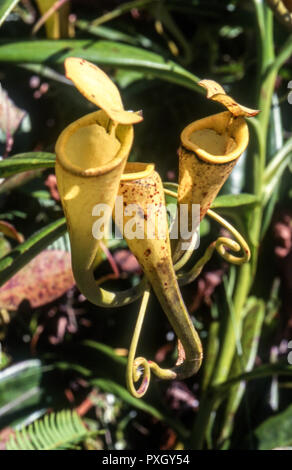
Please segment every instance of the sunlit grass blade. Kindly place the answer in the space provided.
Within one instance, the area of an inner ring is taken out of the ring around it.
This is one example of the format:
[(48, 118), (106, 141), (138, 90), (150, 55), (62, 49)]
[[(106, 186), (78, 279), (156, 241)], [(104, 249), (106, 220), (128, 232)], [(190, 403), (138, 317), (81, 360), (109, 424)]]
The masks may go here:
[(0, 161), (0, 177), (5, 178), (9, 177), (15, 174), (31, 170), (34, 170), (42, 168), (53, 168), (55, 164), (55, 154), (46, 152), (30, 152), (26, 153), (18, 154), (12, 157), (7, 158)]
[(165, 58), (158, 54), (140, 48), (118, 43), (110, 41), (94, 41), (90, 40), (59, 40), (57, 41), (49, 40), (0, 42), (0, 61), (12, 63), (34, 63), (63, 64), (65, 59), (73, 56), (83, 58), (96, 64), (109, 66), (142, 72), (149, 78), (159, 78), (186, 87), (202, 94), (205, 92), (198, 84), (199, 78), (174, 62)]
[(18, 0), (1, 0), (0, 9), (0, 26), (2, 25), (7, 17), (11, 11), (17, 4), (20, 1)]

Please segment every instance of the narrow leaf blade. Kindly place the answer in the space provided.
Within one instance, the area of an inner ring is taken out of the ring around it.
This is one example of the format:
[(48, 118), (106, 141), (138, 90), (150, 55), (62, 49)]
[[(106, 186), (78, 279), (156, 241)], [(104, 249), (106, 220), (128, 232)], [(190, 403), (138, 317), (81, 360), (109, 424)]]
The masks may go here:
[(11, 11), (17, 4), (20, 1), (18, 0), (1, 0), (0, 11), (0, 26), (2, 25), (7, 17)]
[(0, 161), (0, 178), (6, 178), (18, 173), (43, 168), (53, 168), (55, 164), (55, 154), (46, 152), (27, 152), (29, 153), (18, 154), (9, 158), (4, 159)]
[(0, 61), (14, 63), (39, 63), (62, 64), (66, 58), (73, 56), (85, 59), (96, 64), (128, 69), (142, 72), (151, 77), (158, 78), (184, 86), (202, 94), (204, 91), (198, 84), (199, 79), (194, 75), (179, 65), (172, 61), (167, 59), (160, 55), (140, 48), (110, 41), (94, 41), (90, 40), (61, 40), (57, 41), (47, 40), (4, 42), (0, 41)]

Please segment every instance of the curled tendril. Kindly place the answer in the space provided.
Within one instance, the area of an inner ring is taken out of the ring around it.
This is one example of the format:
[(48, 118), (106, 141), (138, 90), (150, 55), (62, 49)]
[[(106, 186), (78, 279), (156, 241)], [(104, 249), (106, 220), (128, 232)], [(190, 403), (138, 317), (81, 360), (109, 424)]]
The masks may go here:
[[(135, 359), (136, 350), (144, 319), (150, 295), (150, 290), (148, 286), (144, 292), (140, 308), (131, 343), (129, 351), (126, 374), (126, 379), (127, 387), (131, 394), (137, 398), (142, 397), (146, 392), (148, 388), (150, 380), (150, 368), (148, 363), (146, 359), (140, 357)], [(134, 383), (141, 379), (141, 368), (142, 366), (142, 383), (137, 391), (134, 384)]]
[(178, 273), (177, 277), (179, 282), (179, 285), (185, 285), (190, 283), (194, 281), (200, 274), (202, 270), (205, 265), (211, 258), (213, 254), (216, 247), (216, 241), (213, 241), (207, 248), (204, 254), (197, 262), (193, 267), (188, 273)]
[[(240, 265), (249, 261), (250, 257), (250, 250), (245, 240), (233, 226), (222, 217), (217, 214), (212, 210), (209, 209), (206, 214), (221, 225), (231, 233), (235, 239), (235, 240), (225, 237), (218, 237), (216, 241), (212, 242), (208, 247), (203, 255), (188, 273), (180, 273), (177, 275), (180, 285), (184, 285), (190, 283), (198, 277), (204, 266), (211, 258), (215, 250), (216, 250), (221, 257), (232, 264)], [(174, 266), (175, 270), (178, 271), (188, 262), (194, 251), (194, 243), (192, 242), (189, 250), (187, 250)], [(177, 193), (169, 189), (165, 188), (164, 190), (165, 194), (177, 199)], [(178, 186), (174, 183), (165, 183), (171, 188), (176, 189)], [(228, 251), (226, 250), (231, 250), (233, 253), (242, 252), (242, 256), (236, 256)]]
[[(154, 361), (149, 361), (143, 357), (139, 357), (135, 358), (138, 343), (150, 295), (150, 290), (148, 287), (144, 292), (132, 340), (130, 347), (128, 358), (126, 376), (127, 387), (131, 394), (137, 398), (141, 398), (147, 391), (150, 383), (151, 369), (155, 375), (162, 379), (173, 379), (176, 377), (176, 373), (169, 369), (162, 369)], [(142, 381), (138, 389), (136, 389), (134, 384), (139, 381)]]
[(190, 246), (188, 250), (186, 250), (182, 257), (174, 264), (174, 268), (176, 272), (178, 271), (188, 262), (192, 255), (194, 251), (197, 240), (197, 234), (198, 233), (194, 232), (192, 239), (190, 243)]
[[(237, 230), (228, 222), (223, 218), (217, 214), (212, 210), (207, 210), (207, 215), (220, 224), (232, 234), (235, 240), (230, 239), (226, 237), (219, 237), (216, 241), (215, 247), (218, 253), (227, 261), (233, 264), (240, 265), (249, 261), (250, 257), (250, 250), (245, 240)], [(226, 247), (235, 252), (239, 252), (242, 251), (242, 256), (235, 256), (227, 251), (226, 252)]]

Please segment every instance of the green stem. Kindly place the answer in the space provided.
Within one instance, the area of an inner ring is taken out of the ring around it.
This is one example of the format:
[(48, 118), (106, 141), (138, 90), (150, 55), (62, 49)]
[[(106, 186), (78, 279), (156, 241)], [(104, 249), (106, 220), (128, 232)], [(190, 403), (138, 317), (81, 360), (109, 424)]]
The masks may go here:
[(208, 334), (208, 341), (206, 349), (206, 356), (209, 360), (204, 362), (203, 374), (202, 381), (202, 392), (208, 389), (209, 384), (211, 380), (219, 348), (219, 341), (218, 337), (219, 331), (219, 321), (213, 321), (210, 326)]
[[(254, 0), (255, 11), (257, 20), (259, 43), (258, 59), (260, 63), (258, 70), (258, 80), (261, 84), (258, 99), (258, 107), (261, 111), (258, 120), (254, 126), (258, 150), (254, 157), (254, 195), (261, 197), (263, 192), (264, 182), (264, 174), (266, 155), (266, 146), (271, 104), (277, 72), (286, 56), (287, 50), (290, 50), (290, 41), (284, 47), (284, 51), (281, 51), (281, 58), (277, 60), (277, 66), (273, 65), (274, 57), (273, 24), (273, 15), (266, 5), (262, 1)], [(234, 318), (229, 318), (226, 324), (226, 329), (223, 335), (224, 341), (220, 349), (211, 385), (215, 386), (225, 382), (229, 376), (236, 346), (236, 332), (241, 331), (242, 313), (252, 282), (252, 278), (256, 270), (258, 254), (258, 247), (264, 206), (260, 205), (254, 209), (251, 219), (249, 235), (253, 246), (252, 252), (253, 262), (243, 265), (240, 269), (234, 295)], [(203, 398), (192, 434), (193, 448), (203, 448), (204, 440), (212, 414), (220, 403), (220, 399), (211, 393), (211, 399)]]
[[(276, 71), (266, 73), (266, 78), (262, 84), (259, 99), (258, 97), (259, 108), (261, 111), (258, 123), (260, 129), (257, 128), (257, 140), (258, 152), (254, 159), (254, 193), (257, 197), (262, 195), (266, 154), (266, 145), (271, 104), (273, 91), (276, 78)], [(234, 301), (235, 327), (237, 331), (240, 326), (241, 318), (241, 313), (250, 289), (252, 282), (252, 277), (256, 271), (258, 244), (262, 219), (263, 207), (260, 205), (254, 209), (251, 222), (249, 235), (253, 245), (253, 258), (252, 263), (243, 265), (240, 270), (234, 296)], [(261, 71), (265, 73), (272, 62), (274, 57), (273, 34), (273, 18), (272, 14), (268, 8), (259, 10), (259, 3), (255, 1), (257, 15), (259, 15), (258, 24), (262, 26), (263, 16), (265, 12), (265, 34), (263, 37), (261, 29), (259, 32), (261, 43), (259, 55), (262, 59)], [(227, 329), (225, 335), (214, 378), (213, 385), (220, 383), (227, 379), (234, 354), (236, 342), (234, 331), (234, 326), (230, 318), (227, 324)]]
[(199, 412), (196, 419), (194, 427), (192, 431), (190, 442), (190, 447), (194, 450), (201, 450), (203, 447), (207, 429), (210, 420), (212, 415), (215, 411), (217, 407), (217, 401), (214, 394), (209, 391), (209, 388), (205, 393), (201, 400), (200, 405)]
[(92, 22), (92, 25), (97, 26), (103, 24), (116, 18), (126, 13), (135, 8), (144, 8), (149, 5), (154, 3), (158, 1), (156, 0), (135, 0), (123, 4), (111, 11), (99, 17)]

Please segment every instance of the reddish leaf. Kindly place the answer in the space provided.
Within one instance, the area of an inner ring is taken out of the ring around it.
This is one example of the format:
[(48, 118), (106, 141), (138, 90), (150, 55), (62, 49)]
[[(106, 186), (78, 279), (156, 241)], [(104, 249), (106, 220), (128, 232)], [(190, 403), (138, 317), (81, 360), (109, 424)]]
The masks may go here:
[(24, 240), (23, 235), (18, 232), (17, 231), (13, 225), (5, 221), (1, 220), (0, 221), (0, 232), (7, 236), (16, 240), (20, 243), (22, 243)]
[(0, 307), (10, 310), (16, 310), (20, 303), (25, 299), (29, 301), (32, 307), (38, 307), (46, 304), (56, 299), (62, 295), (75, 284), (71, 268), (71, 258), (69, 253), (55, 250), (48, 250), (42, 252), (0, 288)]

